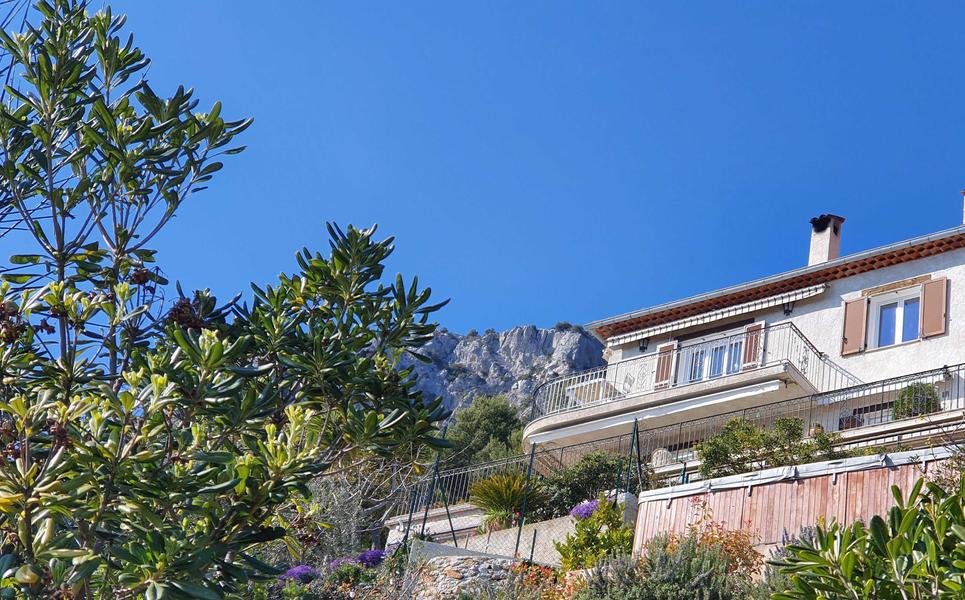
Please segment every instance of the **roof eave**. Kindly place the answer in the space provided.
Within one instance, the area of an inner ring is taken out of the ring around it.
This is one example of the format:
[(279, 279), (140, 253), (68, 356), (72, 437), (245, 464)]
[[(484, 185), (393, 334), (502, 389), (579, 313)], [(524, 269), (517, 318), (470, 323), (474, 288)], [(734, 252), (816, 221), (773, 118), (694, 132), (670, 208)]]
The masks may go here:
[(867, 250), (821, 263), (811, 265), (737, 285), (659, 305), (588, 323), (584, 327), (602, 342), (607, 338), (599, 334), (599, 328), (652, 315), (725, 296), (742, 292), (785, 280), (867, 259), (879, 255), (959, 235), (965, 234), (965, 224), (954, 228)]

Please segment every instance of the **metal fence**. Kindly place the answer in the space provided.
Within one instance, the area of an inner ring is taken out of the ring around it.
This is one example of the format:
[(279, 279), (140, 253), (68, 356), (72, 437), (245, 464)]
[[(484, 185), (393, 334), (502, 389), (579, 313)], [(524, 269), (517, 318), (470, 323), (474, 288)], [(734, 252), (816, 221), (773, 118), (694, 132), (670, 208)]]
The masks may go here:
[[(593, 451), (622, 458), (614, 470), (598, 480), (595, 488), (586, 492), (587, 499), (603, 494), (630, 503), (645, 485), (651, 489), (699, 478), (698, 444), (717, 435), (728, 422), (737, 417), (764, 429), (771, 429), (779, 419), (796, 419), (806, 438), (820, 431), (837, 433), (837, 448), (873, 447), (885, 450), (946, 444), (965, 433), (965, 363), (712, 416), (648, 430), (636, 421), (631, 433), (564, 447), (532, 447), (530, 453), (501, 460), (455, 469), (441, 469), (438, 461), (432, 475), (405, 490), (396, 523), (403, 544), (414, 539), (430, 539), (440, 544), (550, 564), (557, 556), (554, 544), (572, 530), (573, 522), (569, 517), (548, 519), (546, 510), (535, 512), (524, 503), (503, 529), (485, 528), (482, 512), (468, 502), (473, 485), (498, 473), (517, 473), (525, 477), (527, 495), (540, 484), (541, 480), (577, 463)], [(746, 472), (777, 465), (755, 463), (746, 465)], [(555, 507), (555, 515), (572, 507)]]
[(662, 390), (696, 384), (783, 364), (793, 366), (819, 391), (823, 392), (861, 384), (860, 380), (825, 356), (791, 322), (777, 325), (726, 333), (701, 341), (613, 363), (606, 366), (578, 373), (546, 382), (534, 390), (531, 420), (545, 416), (613, 402)]
[[(542, 449), (533, 446), (528, 454), (458, 469), (438, 470), (438, 464), (431, 477), (407, 489), (400, 508), (402, 521), (396, 521), (404, 531), (401, 542), (420, 539), (476, 551), (552, 564), (558, 559), (554, 543), (563, 539), (573, 528), (573, 520), (566, 514), (573, 506), (557, 506), (535, 505), (531, 502), (538, 494), (536, 490), (546, 478), (578, 463), (593, 451), (610, 457), (604, 464), (606, 468), (580, 484), (583, 497), (571, 499), (575, 503), (604, 496), (625, 503), (627, 498), (646, 488), (650, 469), (643, 463), (639, 442), (642, 438), (634, 428), (634, 433), (562, 448)], [(525, 486), (525, 498), (505, 524), (496, 528), (488, 526), (481, 512), (468, 504), (474, 485), (497, 474), (516, 474)]]
[[(642, 467), (655, 473), (657, 483), (671, 484), (693, 477), (698, 466), (696, 449), (699, 444), (717, 434), (728, 421), (738, 417), (764, 429), (772, 428), (779, 419), (799, 419), (806, 437), (820, 430), (839, 434), (838, 446), (845, 448), (912, 445), (929, 436), (940, 436), (945, 432), (959, 429), (962, 414), (953, 412), (965, 410), (965, 364), (942, 368), (711, 416), (651, 429), (641, 426), (638, 432), (557, 448), (534, 448), (533, 453), (463, 468), (437, 471), (432, 477), (409, 489), (406, 504), (400, 508), (405, 513), (422, 513), (433, 507), (453, 506), (467, 501), (472, 485), (497, 473), (526, 472), (531, 464), (533, 473), (544, 475), (577, 463), (584, 455), (594, 451), (633, 458), (638, 447)], [(622, 487), (615, 475), (612, 490)]]

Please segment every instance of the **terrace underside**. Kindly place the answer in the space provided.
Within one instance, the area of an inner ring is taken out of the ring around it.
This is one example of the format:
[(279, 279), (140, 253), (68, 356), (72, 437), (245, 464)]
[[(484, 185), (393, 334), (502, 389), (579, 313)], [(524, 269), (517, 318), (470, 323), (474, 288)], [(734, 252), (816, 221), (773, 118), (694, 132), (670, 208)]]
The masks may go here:
[(636, 420), (641, 429), (647, 430), (735, 411), (764, 406), (816, 393), (818, 389), (794, 366), (787, 363), (778, 363), (747, 372), (731, 375), (725, 379), (704, 381), (683, 387), (674, 387), (627, 396), (620, 400), (545, 416), (530, 422), (524, 430), (523, 438), (526, 449), (534, 443), (541, 449), (568, 446), (630, 433)]

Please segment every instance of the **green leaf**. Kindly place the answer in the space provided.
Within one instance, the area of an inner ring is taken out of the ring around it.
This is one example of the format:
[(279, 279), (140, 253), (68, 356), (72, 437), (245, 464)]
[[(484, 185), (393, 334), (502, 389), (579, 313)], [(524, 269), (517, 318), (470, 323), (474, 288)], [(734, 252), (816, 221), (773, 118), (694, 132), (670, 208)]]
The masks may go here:
[(210, 589), (193, 583), (182, 581), (170, 581), (171, 585), (183, 592), (192, 598), (196, 598), (202, 600), (222, 600), (223, 596), (220, 593)]
[(38, 264), (45, 259), (43, 256), (34, 254), (20, 254), (18, 255), (14, 255), (9, 258), (10, 262), (17, 265)]

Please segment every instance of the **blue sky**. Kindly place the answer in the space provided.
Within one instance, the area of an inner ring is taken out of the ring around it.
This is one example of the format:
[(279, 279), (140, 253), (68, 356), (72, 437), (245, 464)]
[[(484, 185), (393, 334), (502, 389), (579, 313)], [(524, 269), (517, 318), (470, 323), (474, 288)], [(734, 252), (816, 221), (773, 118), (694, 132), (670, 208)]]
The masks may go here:
[(679, 2), (274, 2), (194, 0), (123, 0), (113, 6), (130, 14), (129, 27), (153, 61), (149, 79), (157, 91), (170, 92), (179, 82), (194, 87), (205, 102), (221, 98), (226, 116), (254, 116), (245, 153), (233, 159), (208, 190), (194, 197), (159, 241), (161, 265), (187, 287), (210, 287), (223, 297), (292, 268), (299, 247), (323, 248), (325, 220), (364, 225), (379, 222), (382, 232), (398, 237), (392, 270), (415, 275), (452, 303), (439, 315), (443, 324), (456, 331), (569, 321), (580, 323), (801, 266), (806, 262), (810, 217), (825, 211), (845, 215), (843, 252), (851, 252), (960, 224), (965, 183), (965, 27), (965, 5), (949, 3)]

